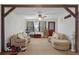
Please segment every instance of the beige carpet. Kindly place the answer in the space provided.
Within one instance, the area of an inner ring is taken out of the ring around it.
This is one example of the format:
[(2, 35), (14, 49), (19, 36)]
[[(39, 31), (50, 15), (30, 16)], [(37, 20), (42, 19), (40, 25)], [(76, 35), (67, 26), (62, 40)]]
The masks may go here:
[(46, 38), (32, 38), (30, 43), (28, 47), (27, 46), (27, 50), (23, 52), (19, 52), (18, 55), (69, 55), (78, 54), (70, 51), (60, 51), (53, 48), (48, 41), (48, 39)]

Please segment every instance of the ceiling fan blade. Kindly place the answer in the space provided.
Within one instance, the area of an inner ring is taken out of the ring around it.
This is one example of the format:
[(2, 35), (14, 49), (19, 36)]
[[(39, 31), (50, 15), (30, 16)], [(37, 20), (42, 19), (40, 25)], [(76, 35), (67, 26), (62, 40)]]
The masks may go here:
[(48, 16), (43, 16), (45, 18)]
[(42, 19), (44, 19), (48, 16), (43, 16)]

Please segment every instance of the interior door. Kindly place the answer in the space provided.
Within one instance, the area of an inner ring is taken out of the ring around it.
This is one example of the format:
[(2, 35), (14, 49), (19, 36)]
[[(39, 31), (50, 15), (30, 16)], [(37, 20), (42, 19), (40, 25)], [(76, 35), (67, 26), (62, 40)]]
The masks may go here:
[(52, 36), (52, 34), (55, 30), (55, 22), (48, 22), (48, 28), (49, 36)]

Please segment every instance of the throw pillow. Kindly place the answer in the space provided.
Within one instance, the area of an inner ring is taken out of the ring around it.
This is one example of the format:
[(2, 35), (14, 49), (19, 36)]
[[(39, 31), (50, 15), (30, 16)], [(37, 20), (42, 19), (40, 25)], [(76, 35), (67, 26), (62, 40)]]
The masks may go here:
[(17, 35), (19, 39), (24, 39), (24, 37), (22, 33), (18, 33)]

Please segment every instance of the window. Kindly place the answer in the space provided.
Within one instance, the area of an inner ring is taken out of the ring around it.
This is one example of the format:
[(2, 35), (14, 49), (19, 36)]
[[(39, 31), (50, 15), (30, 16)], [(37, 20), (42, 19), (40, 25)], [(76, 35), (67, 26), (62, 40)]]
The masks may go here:
[(26, 32), (43, 32), (45, 30), (46, 26), (46, 21), (27, 21), (26, 24)]

